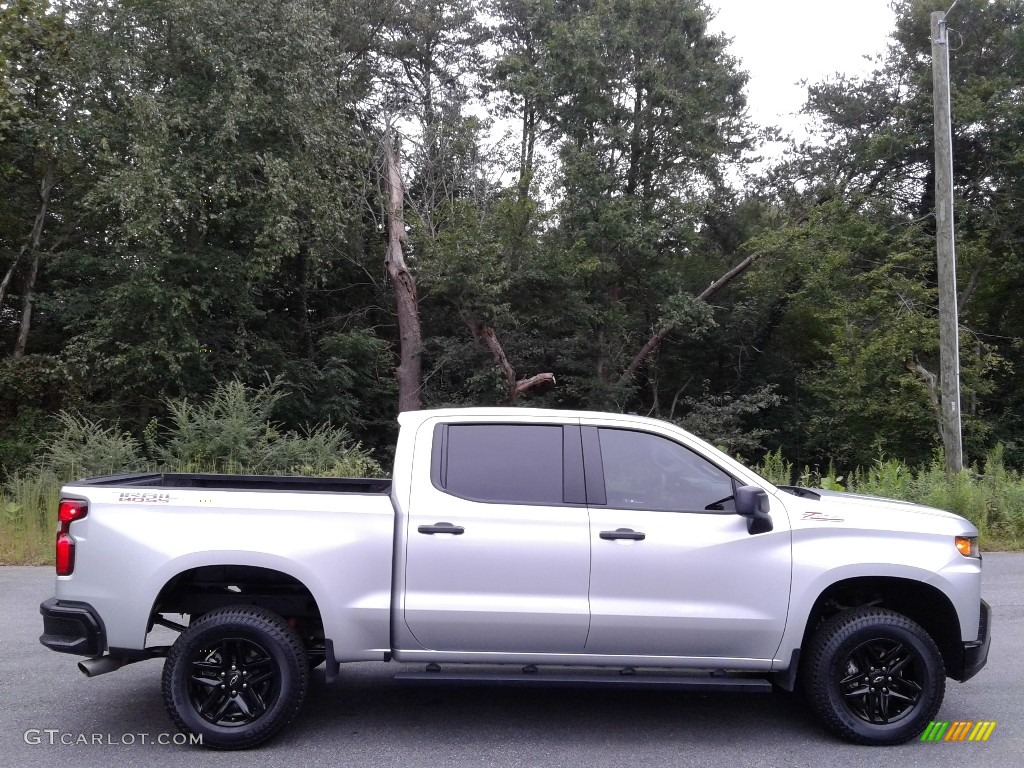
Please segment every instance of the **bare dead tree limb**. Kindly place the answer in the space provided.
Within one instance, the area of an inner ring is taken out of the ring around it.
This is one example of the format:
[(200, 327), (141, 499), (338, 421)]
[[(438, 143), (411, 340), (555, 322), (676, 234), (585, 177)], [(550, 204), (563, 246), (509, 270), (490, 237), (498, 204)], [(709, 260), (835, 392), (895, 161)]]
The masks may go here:
[(0, 306), (2, 306), (6, 293), (7, 289), (20, 262), (23, 249), (15, 255), (14, 261), (11, 264), (0, 283)]
[(909, 359), (905, 361), (905, 368), (915, 375), (924, 384), (934, 411), (939, 431), (940, 437), (944, 436), (945, 425), (942, 416), (940, 393), (940, 383), (938, 375), (928, 370), (916, 359)]
[(503, 405), (510, 405), (522, 395), (531, 390), (543, 384), (549, 383), (554, 384), (556, 380), (554, 374), (549, 372), (540, 373), (528, 378), (517, 380), (515, 370), (509, 361), (501, 343), (494, 329), (485, 325), (474, 317), (463, 315), (464, 321), (469, 328), (474, 338), (487, 349), (506, 382), (507, 392)]
[(980, 278), (982, 271), (982, 266), (978, 265), (973, 271), (970, 277), (967, 285), (961, 293), (958, 299), (958, 315), (963, 314), (966, 307), (978, 287)]
[[(617, 383), (620, 387), (627, 385), (638, 369), (657, 349), (674, 327), (673, 325), (667, 325), (658, 330), (643, 346), (633, 359), (619, 378)], [(705, 302), (732, 281), (748, 269), (758, 258), (759, 254), (754, 254), (745, 258), (739, 263), (710, 284), (702, 293), (698, 295), (697, 299)]]

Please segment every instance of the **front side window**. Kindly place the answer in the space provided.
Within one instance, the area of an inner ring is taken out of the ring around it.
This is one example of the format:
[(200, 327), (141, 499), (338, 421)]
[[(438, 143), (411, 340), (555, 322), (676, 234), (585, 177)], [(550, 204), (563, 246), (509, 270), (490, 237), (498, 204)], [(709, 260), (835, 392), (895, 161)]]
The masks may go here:
[(559, 426), (512, 424), (447, 424), (443, 448), (445, 460), (440, 469), (440, 484), (447, 493), (476, 501), (528, 504), (561, 504), (563, 500), (563, 429)]
[(733, 481), (729, 475), (686, 447), (658, 435), (621, 429), (602, 428), (598, 430), (608, 507), (673, 511), (733, 511)]

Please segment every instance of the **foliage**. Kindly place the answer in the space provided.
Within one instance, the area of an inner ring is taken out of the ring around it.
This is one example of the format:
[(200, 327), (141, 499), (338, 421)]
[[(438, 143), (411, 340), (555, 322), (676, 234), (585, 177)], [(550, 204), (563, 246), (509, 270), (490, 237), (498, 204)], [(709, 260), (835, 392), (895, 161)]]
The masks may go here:
[(51, 472), (17, 474), (0, 484), (0, 564), (39, 565), (52, 563), (54, 555), (54, 534), (56, 526), (56, 515), (61, 481)]
[(105, 427), (101, 424), (82, 415), (61, 411), (57, 416), (59, 428), (52, 438), (41, 462), (44, 473), (48, 471), (61, 478), (72, 479), (124, 472), (140, 471), (144, 466), (140, 442), (115, 426)]
[(689, 409), (687, 415), (676, 421), (679, 425), (730, 453), (753, 453), (763, 449), (763, 441), (771, 434), (766, 430), (745, 428), (742, 418), (778, 405), (780, 399), (771, 386), (767, 386), (754, 392), (736, 398), (728, 394), (714, 395), (706, 391), (699, 397), (687, 397), (682, 401)]
[[(806, 111), (819, 131), (772, 166), (745, 166), (761, 135), (746, 119), (743, 71), (725, 36), (709, 33), (704, 0), (474, 0), (470, 2), (343, 0), (13, 0), (0, 9), (0, 478), (33, 477), (57, 436), (65, 467), (116, 461), (253, 471), (346, 472), (365, 467), (361, 444), (386, 462), (395, 434), (398, 327), (383, 260), (386, 228), (381, 148), (384, 131), (398, 135), (406, 190), (407, 262), (417, 285), (422, 333), (420, 398), (426, 406), (504, 403), (514, 382), (549, 372), (557, 383), (523, 392), (517, 404), (634, 411), (673, 420), (755, 461), (766, 452), (778, 457), (775, 477), (802, 467), (832, 486), (901, 489), (911, 468), (930, 467), (937, 443), (938, 352), (932, 210), (930, 7), (916, 0), (898, 0), (890, 48), (871, 75), (809, 84)], [(1022, 0), (960, 0), (953, 15), (952, 82), (964, 428), (967, 458), (985, 456), (999, 443), (1007, 473), (1024, 467), (1024, 382), (1017, 368), (1024, 342), (1024, 225)], [(747, 271), (710, 295), (707, 288), (742, 263)], [(46, 206), (40, 193), (51, 170), (54, 182)], [(87, 438), (109, 453), (84, 455)], [(962, 495), (935, 481), (955, 506)]]
[(784, 486), (793, 484), (793, 465), (783, 457), (781, 449), (776, 449), (765, 454), (756, 470), (760, 476), (777, 486)]
[(157, 460), (162, 468), (187, 466), (196, 471), (225, 471), (250, 474), (291, 474), (335, 476), (381, 475), (381, 468), (359, 444), (353, 444), (347, 429), (324, 424), (300, 432), (286, 431), (271, 420), (271, 414), (287, 394), (276, 381), (251, 391), (238, 381), (219, 384), (208, 401), (194, 405), (186, 399), (168, 401), (170, 420), (166, 438), (154, 447)]

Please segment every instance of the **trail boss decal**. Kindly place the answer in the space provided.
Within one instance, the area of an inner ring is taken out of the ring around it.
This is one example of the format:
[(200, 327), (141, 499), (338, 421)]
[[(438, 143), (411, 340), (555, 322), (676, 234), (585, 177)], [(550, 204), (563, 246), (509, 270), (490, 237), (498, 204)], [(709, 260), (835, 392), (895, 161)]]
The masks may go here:
[(827, 522), (843, 522), (844, 518), (833, 517), (820, 512), (812, 511), (807, 511), (803, 513), (802, 520), (811, 520)]
[(150, 503), (170, 503), (170, 493), (144, 492), (120, 492), (118, 499), (119, 502)]

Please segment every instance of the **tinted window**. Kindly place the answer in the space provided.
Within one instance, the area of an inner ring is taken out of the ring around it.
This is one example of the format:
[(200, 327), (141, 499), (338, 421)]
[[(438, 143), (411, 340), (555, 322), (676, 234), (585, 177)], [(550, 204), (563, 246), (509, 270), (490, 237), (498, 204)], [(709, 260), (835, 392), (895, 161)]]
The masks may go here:
[(441, 470), (441, 484), (451, 494), (483, 501), (544, 504), (560, 504), (563, 500), (562, 466), (563, 460), (562, 430), (559, 426), (511, 425), (448, 425), (446, 461)]
[(684, 446), (657, 435), (625, 430), (599, 429), (599, 436), (608, 507), (680, 511), (735, 510), (732, 500), (733, 486), (731, 478), (721, 470)]

